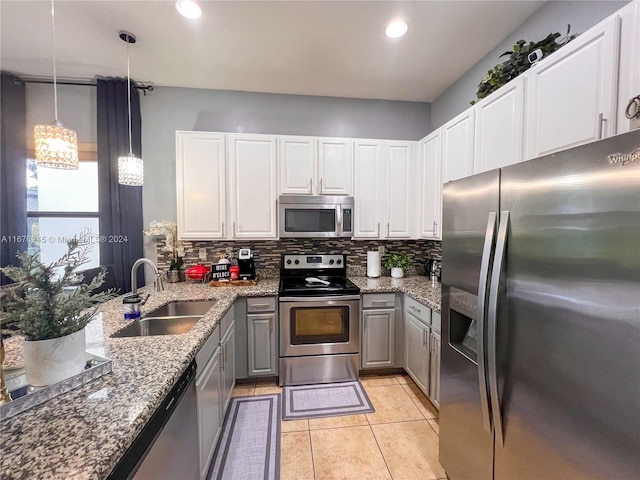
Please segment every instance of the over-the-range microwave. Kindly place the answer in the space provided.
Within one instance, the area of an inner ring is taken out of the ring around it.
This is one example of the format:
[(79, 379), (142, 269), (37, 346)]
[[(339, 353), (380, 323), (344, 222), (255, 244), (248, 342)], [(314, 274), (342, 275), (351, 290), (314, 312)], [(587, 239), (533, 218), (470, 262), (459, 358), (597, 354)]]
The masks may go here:
[(310, 238), (319, 237), (325, 238), (340, 237), (345, 237), (349, 238), (353, 236), (353, 215), (354, 201), (353, 197), (344, 196), (320, 196), (284, 195), (279, 197), (279, 237)]

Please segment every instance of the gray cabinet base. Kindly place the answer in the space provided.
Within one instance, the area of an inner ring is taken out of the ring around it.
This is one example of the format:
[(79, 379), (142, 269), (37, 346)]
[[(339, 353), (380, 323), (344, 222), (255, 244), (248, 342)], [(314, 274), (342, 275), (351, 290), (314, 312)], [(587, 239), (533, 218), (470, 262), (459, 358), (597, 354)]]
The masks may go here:
[(279, 369), (279, 386), (340, 382), (347, 381), (353, 381), (358, 379), (359, 359), (359, 354), (344, 354), (340, 355), (322, 355), (306, 357), (284, 357), (280, 358)]

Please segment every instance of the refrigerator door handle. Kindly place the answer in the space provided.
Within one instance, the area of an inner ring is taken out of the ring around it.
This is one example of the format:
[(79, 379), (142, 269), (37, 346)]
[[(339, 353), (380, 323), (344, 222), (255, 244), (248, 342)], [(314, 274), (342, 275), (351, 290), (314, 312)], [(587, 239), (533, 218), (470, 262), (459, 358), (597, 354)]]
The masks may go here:
[(494, 265), (491, 276), (489, 296), (487, 330), (487, 359), (492, 412), (492, 417), (494, 426), (495, 436), (500, 446), (504, 446), (504, 439), (497, 376), (497, 317), (498, 303), (500, 291), (500, 283), (505, 256), (510, 213), (509, 211), (502, 211), (500, 215), (500, 220), (496, 245)]
[(477, 344), (478, 375), (483, 426), (487, 432), (491, 433), (491, 424), (487, 386), (486, 366), (485, 357), (485, 318), (487, 295), (487, 286), (490, 266), (493, 259), (492, 254), (495, 241), (497, 217), (497, 212), (489, 212), (484, 242), (480, 271), (480, 275), (478, 293), (478, 300), (476, 321), (477, 337), (479, 340)]

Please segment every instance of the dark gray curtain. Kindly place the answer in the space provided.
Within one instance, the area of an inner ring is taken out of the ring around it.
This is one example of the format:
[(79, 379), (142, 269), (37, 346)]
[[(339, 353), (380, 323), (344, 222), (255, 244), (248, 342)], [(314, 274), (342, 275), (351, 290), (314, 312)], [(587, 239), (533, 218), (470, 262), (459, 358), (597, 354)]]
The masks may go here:
[[(142, 187), (123, 186), (118, 183), (117, 158), (129, 152), (127, 81), (121, 78), (99, 78), (97, 82), (97, 116), (99, 196), (99, 225), (101, 237), (107, 241), (101, 243), (100, 256), (102, 265), (114, 265), (117, 283), (125, 293), (131, 291), (130, 273), (132, 264), (143, 254)], [(132, 148), (135, 155), (141, 157), (141, 119), (138, 93), (132, 82), (131, 95), (132, 137)], [(138, 286), (144, 285), (144, 274), (140, 268), (137, 279)]]
[[(27, 242), (23, 239), (27, 234), (26, 195), (26, 160), (27, 156), (26, 145), (26, 105), (25, 84), (19, 77), (6, 73), (1, 73), (0, 111), (0, 241), (0, 266), (17, 265), (16, 253), (27, 249)], [(0, 273), (0, 285), (12, 282)]]

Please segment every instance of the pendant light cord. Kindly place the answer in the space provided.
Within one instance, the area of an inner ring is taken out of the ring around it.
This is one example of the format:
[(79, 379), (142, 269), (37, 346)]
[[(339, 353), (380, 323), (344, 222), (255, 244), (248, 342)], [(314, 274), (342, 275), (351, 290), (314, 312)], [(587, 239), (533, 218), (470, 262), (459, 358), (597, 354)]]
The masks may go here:
[(127, 43), (127, 87), (128, 109), (128, 116), (129, 138), (129, 151), (130, 155), (133, 155), (132, 150), (132, 133), (131, 110), (131, 100), (130, 77), (130, 70), (129, 47), (129, 42), (125, 42)]
[(57, 95), (57, 82), (56, 59), (56, 45), (55, 38), (56, 40), (55, 31), (55, 17), (54, 0), (51, 0), (51, 6), (52, 28), (52, 36), (53, 58), (53, 74), (54, 96), (54, 116), (56, 125), (58, 125), (58, 118)]

